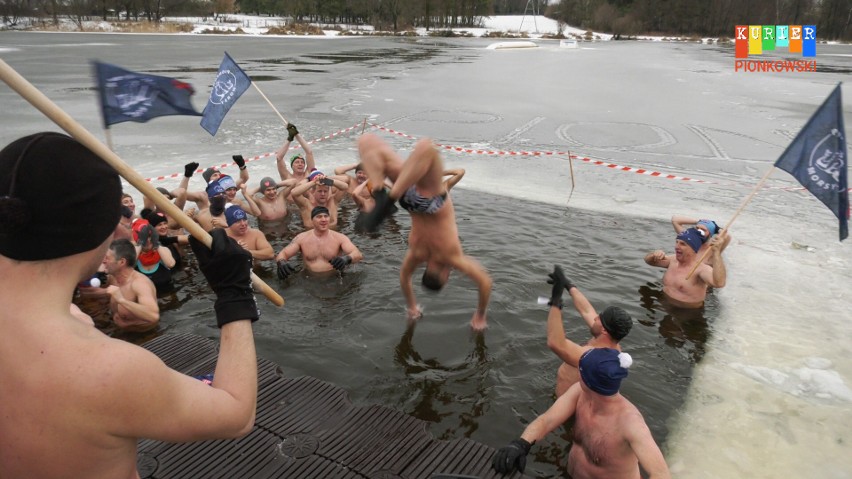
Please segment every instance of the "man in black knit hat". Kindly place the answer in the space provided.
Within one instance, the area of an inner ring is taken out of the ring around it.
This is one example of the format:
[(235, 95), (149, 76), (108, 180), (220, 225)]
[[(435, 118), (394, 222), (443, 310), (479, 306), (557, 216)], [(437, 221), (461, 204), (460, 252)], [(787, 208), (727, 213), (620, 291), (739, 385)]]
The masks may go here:
[(191, 239), (200, 267), (217, 296), (215, 307), (217, 323), (221, 330), (220, 354), (212, 387), (169, 368), (151, 352), (132, 344), (110, 338), (73, 317), (68, 307), (76, 283), (93, 276), (110, 243), (120, 214), (121, 183), (114, 169), (72, 138), (58, 133), (42, 133), (18, 139), (0, 151), (0, 293), (0, 324), (5, 332), (0, 336), (0, 401), (0, 478), (72, 477), (138, 479), (136, 464), (137, 438), (148, 438), (175, 442), (244, 436), (252, 429), (256, 410), (257, 384), (256, 356), (251, 322), (259, 317), (250, 285), (251, 256), (220, 231), (214, 233), (212, 251)]

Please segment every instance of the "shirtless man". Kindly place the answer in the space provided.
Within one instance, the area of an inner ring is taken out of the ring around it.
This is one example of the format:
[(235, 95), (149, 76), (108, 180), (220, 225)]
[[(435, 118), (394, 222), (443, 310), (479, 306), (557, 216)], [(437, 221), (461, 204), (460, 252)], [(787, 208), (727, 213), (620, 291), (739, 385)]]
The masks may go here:
[(632, 362), (629, 355), (610, 348), (594, 348), (585, 352), (579, 361), (581, 381), (570, 387), (567, 392), (559, 397), (549, 409), (528, 425), (520, 437), (498, 451), (492, 459), (492, 467), (499, 473), (510, 473), (516, 469), (523, 473), (531, 446), (574, 416), (573, 441), (567, 463), (567, 474), (576, 479), (636, 479), (640, 477), (640, 465), (651, 479), (671, 478), (670, 472), (664, 458), (640, 412), (631, 402), (619, 393), (620, 384)]
[(122, 206), (120, 219), (115, 229), (114, 234), (116, 239), (122, 238), (131, 239), (132, 237), (132, 231), (131, 231), (135, 217), (135, 204), (133, 198), (129, 194), (123, 193), (121, 197), (121, 204)]
[(238, 205), (232, 205), (226, 209), (224, 214), (228, 226), (226, 232), (228, 236), (236, 240), (238, 244), (249, 252), (254, 260), (259, 261), (272, 259), (274, 256), (274, 250), (263, 233), (256, 229), (249, 227), (246, 214)]
[[(341, 201), (344, 195), (348, 193), (358, 205), (360, 210), (365, 211), (370, 211), (361, 208), (361, 204), (356, 197), (355, 190), (359, 185), (366, 184), (368, 179), (361, 163), (352, 163), (352, 164), (340, 166), (334, 169), (335, 178), (340, 180), (347, 184), (347, 189), (343, 190), (339, 190), (335, 196), (337, 201)], [(368, 199), (372, 204), (372, 198), (368, 189), (362, 189), (361, 199)], [(347, 174), (347, 172), (354, 169), (354, 177)]]
[[(286, 218), (289, 213), (287, 202), (287, 198), (295, 183), (294, 179), (277, 182), (270, 177), (265, 177), (260, 181), (260, 185), (258, 189), (250, 190), (247, 195), (257, 199), (255, 201), (260, 211), (258, 219), (266, 221), (277, 221)], [(258, 193), (262, 193), (260, 197), (254, 196)]]
[(702, 244), (702, 235), (696, 228), (690, 228), (676, 235), (675, 254), (667, 255), (663, 250), (658, 250), (648, 253), (644, 259), (647, 264), (666, 269), (663, 279), (663, 291), (669, 301), (673, 306), (692, 309), (703, 307), (708, 287), (721, 288), (726, 285), (726, 267), (721, 255), (721, 250), (725, 242), (726, 235), (725, 231), (709, 240), (713, 267), (705, 263), (700, 265), (688, 280), (687, 276), (700, 259), (697, 253), (700, 249)]
[[(710, 247), (709, 239), (718, 234), (723, 230), (715, 221), (707, 219), (698, 219), (675, 214), (671, 219), (674, 230), (678, 234), (687, 229), (689, 225), (692, 225), (702, 233), (704, 242), (698, 252), (698, 257), (702, 258)], [(733, 237), (726, 234), (723, 242), (721, 246), (720, 252), (724, 252)], [(708, 255), (704, 261), (712, 267), (713, 263), (712, 255)]]
[(330, 215), (328, 209), (323, 206), (317, 206), (312, 210), (313, 229), (301, 233), (294, 238), (292, 242), (276, 256), (278, 276), (282, 281), (298, 270), (286, 262), (300, 252), (301, 252), (305, 268), (312, 273), (324, 273), (334, 270), (341, 271), (350, 264), (359, 262), (363, 259), (363, 255), (347, 236), (330, 229)]
[[(226, 203), (239, 206), (247, 213), (257, 217), (260, 213), (260, 209), (250, 194), (247, 193), (247, 183), (238, 184), (234, 182), (233, 178), (227, 175), (222, 175), (218, 181), (220, 185), (225, 191)], [(242, 194), (245, 200), (240, 200), (236, 196), (238, 189)]]
[[(291, 194), (295, 202), (299, 207), (302, 220), (306, 229), (313, 228), (312, 217), (312, 210), (318, 206), (323, 206), (329, 211), (330, 217), (330, 228), (336, 228), (338, 220), (338, 205), (331, 191), (331, 186), (341, 189), (345, 189), (346, 185), (342, 181), (324, 176), (320, 171), (314, 171), (308, 176), (308, 181), (300, 183), (291, 190)], [(309, 197), (305, 197), (305, 193), (310, 193)]]
[[(0, 405), (0, 474), (4, 479), (74, 477), (93, 479), (136, 479), (137, 443), (139, 438), (178, 442), (242, 437), (251, 431), (254, 422), (257, 392), (257, 362), (250, 320), (257, 320), (257, 310), (250, 287), (248, 254), (236, 245), (225, 247), (214, 231), (214, 254), (201, 245), (196, 256), (218, 298), (228, 301), (228, 311), (217, 309), (217, 321), (221, 329), (219, 355), (212, 387), (171, 369), (149, 351), (123, 340), (113, 339), (72, 316), (68, 302), (76, 284), (92, 277), (104, 258), (119, 217), (121, 185), (117, 172), (70, 137), (56, 133), (42, 133), (15, 141), (0, 152), (0, 196), (2, 205), (22, 201), (31, 213), (28, 221), (0, 221), (0, 306), (0, 322), (7, 334), (0, 335), (0, 365), (23, 365), (27, 367), (0, 367)], [(42, 201), (51, 195), (64, 199), (58, 202)], [(245, 308), (234, 301), (245, 296)], [(244, 286), (238, 288), (236, 278), (244, 278)], [(228, 283), (218, 279), (227, 272)]]
[(110, 309), (114, 323), (123, 330), (133, 332), (145, 332), (156, 328), (159, 322), (159, 308), (157, 302), (155, 285), (149, 278), (134, 269), (136, 262), (136, 249), (130, 241), (125, 239), (119, 239), (112, 242), (103, 259), (103, 263), (109, 276), (109, 285), (105, 290), (111, 296), (110, 303)]
[[(314, 171), (316, 168), (313, 151), (311, 147), (304, 139), (298, 131), (295, 125), (290, 123), (287, 127), (288, 133), (288, 137), (281, 147), (276, 153), (276, 162), (279, 173), (282, 180), (293, 178), (297, 183), (307, 179), (307, 175)], [(304, 154), (299, 153), (292, 156), (290, 160), (290, 166), (292, 173), (288, 170), (284, 159), (291, 143), (295, 138), (303, 150)], [(286, 199), (293, 201), (293, 193)]]
[[(355, 228), (370, 231), (376, 231), (381, 222), (394, 211), (394, 203), (398, 198), (400, 206), (409, 211), (411, 218), (411, 228), (409, 236), (409, 247), (400, 269), (400, 285), (407, 304), (407, 317), (411, 323), (423, 317), (414, 295), (411, 278), (417, 265), (425, 263), (426, 267), (422, 280), (423, 285), (430, 290), (439, 291), (446, 284), (451, 270), (455, 269), (469, 277), (478, 287), (478, 303), (470, 323), (473, 330), (482, 332), (487, 326), (486, 314), (491, 291), (492, 281), (485, 269), (475, 260), (463, 253), (458, 233), (453, 204), (443, 180), (443, 168), (441, 158), (429, 139), (419, 140), (405, 163), (390, 146), (375, 135), (365, 134), (359, 140), (359, 150), (364, 167), (368, 173), (376, 205), (370, 213), (360, 215)], [(388, 193), (382, 186), (387, 177), (393, 182), (393, 186)]]
[(216, 228), (222, 228), (226, 226), (226, 222), (224, 214), (226, 199), (224, 190), (217, 180), (213, 180), (207, 187), (206, 191), (209, 201), (209, 207), (201, 210), (196, 213), (193, 218), (205, 231), (209, 232)]
[[(579, 381), (580, 377), (578, 366), (580, 358), (585, 351), (595, 348), (607, 348), (621, 350), (619, 342), (628, 334), (632, 327), (632, 319), (626, 311), (618, 307), (607, 307), (600, 316), (583, 294), (565, 275), (561, 267), (556, 265), (547, 282), (553, 285), (547, 324), (547, 345), (563, 362), (557, 371), (556, 396), (560, 396), (567, 391), (570, 386)], [(567, 290), (572, 299), (574, 307), (587, 324), (592, 337), (586, 344), (582, 346), (566, 338), (562, 318), (562, 290)]]

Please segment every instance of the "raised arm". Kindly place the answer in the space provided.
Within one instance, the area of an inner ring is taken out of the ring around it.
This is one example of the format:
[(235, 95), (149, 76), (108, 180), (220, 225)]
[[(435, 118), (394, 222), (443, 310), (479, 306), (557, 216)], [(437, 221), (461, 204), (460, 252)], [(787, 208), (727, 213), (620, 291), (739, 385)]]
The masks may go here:
[(246, 203), (249, 207), (247, 213), (257, 217), (261, 215), (261, 211), (259, 207), (253, 197), (253, 194), (247, 192), (247, 185), (243, 183), (240, 187), (242, 194), (246, 201)]
[(292, 140), (288, 139), (285, 141), (280, 149), (276, 151), (276, 163), (280, 178), (284, 180), (288, 179), (292, 177), (292, 175), (288, 169), (286, 164), (285, 157), (286, 153), (289, 149)]
[(303, 149), (305, 153), (306, 167), (306, 171), (309, 172), (313, 171), (316, 168), (315, 163), (313, 151), (309, 143), (305, 141), (301, 134), (296, 133), (295, 138)]
[(445, 188), (448, 190), (452, 189), (463, 177), (465, 174), (465, 170), (461, 168), (455, 169), (448, 169), (443, 172), (443, 176), (451, 176), (444, 181)]
[(672, 215), (671, 222), (676, 233), (679, 234), (690, 226), (696, 224), (699, 220), (696, 218), (689, 217), (681, 215)]
[(353, 164), (344, 165), (336, 167), (335, 166), (334, 173), (336, 175), (342, 175), (349, 171), (353, 170), (357, 167), (359, 163), (351, 163)]
[(725, 238), (726, 232), (711, 239), (711, 254), (713, 258), (713, 267), (704, 264), (700, 267), (699, 276), (705, 283), (715, 288), (723, 288), (726, 284), (726, 266), (721, 254), (721, 250), (725, 244)]
[(649, 265), (662, 268), (668, 268), (670, 261), (670, 257), (666, 255), (664, 251), (660, 250), (656, 250), (649, 253), (645, 256), (644, 261)]
[[(552, 284), (552, 291), (549, 303), (550, 307), (547, 322), (547, 345), (558, 357), (571, 366), (578, 367), (581, 354), (586, 349), (566, 338), (561, 314), (563, 306), (562, 296), (565, 289), (580, 292), (566, 276), (560, 266), (555, 265), (553, 272), (549, 274), (548, 284)], [(580, 294), (583, 300), (586, 299)]]
[[(133, 365), (124, 377), (134, 377), (135, 381), (126, 381), (115, 402), (130, 411), (114, 426), (115, 434), (121, 436), (144, 437), (173, 442), (240, 437), (250, 432), (254, 423), (257, 398), (257, 361), (251, 323), (259, 318), (250, 283), (251, 260), (248, 253), (227, 238), (224, 231), (213, 232), (213, 252), (194, 240), (192, 246), (201, 268), (217, 297), (215, 308), (217, 324), (221, 329), (218, 358), (211, 386), (170, 369), (151, 353), (140, 348), (130, 349), (131, 360), (119, 363)], [(166, 410), (170, 411), (168, 415), (161, 414)]]

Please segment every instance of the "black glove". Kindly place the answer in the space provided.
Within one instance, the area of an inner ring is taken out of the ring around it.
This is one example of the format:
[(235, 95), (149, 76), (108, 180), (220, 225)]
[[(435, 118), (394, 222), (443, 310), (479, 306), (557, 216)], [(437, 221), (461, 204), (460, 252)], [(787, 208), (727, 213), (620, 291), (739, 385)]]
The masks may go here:
[(549, 279), (547, 283), (553, 285), (551, 298), (548, 305), (553, 306), (555, 305), (561, 309), (563, 305), (562, 298), (563, 290), (570, 290), (570, 288), (574, 286), (570, 280), (565, 276), (563, 270), (559, 265), (554, 265), (554, 271), (548, 275)]
[(394, 199), (392, 199), (383, 187), (373, 192), (373, 197), (375, 200), (375, 207), (368, 213), (360, 213), (356, 220), (355, 229), (360, 232), (376, 232), (383, 221), (397, 210), (394, 204)]
[(342, 256), (338, 256), (329, 261), (335, 270), (341, 271), (348, 265), (352, 263), (352, 258), (348, 255), (344, 255)]
[(523, 473), (526, 465), (526, 458), (532, 445), (521, 437), (512, 441), (506, 446), (498, 450), (492, 460), (492, 468), (499, 473), (505, 474), (510, 473), (515, 469)]
[(167, 246), (178, 243), (178, 239), (177, 236), (159, 236), (159, 241), (162, 246)]
[(289, 122), (287, 126), (288, 136), (288, 142), (292, 142), (295, 137), (299, 134), (299, 132), (297, 128), (294, 124), (290, 123)]
[(251, 286), (251, 277), (252, 259), (251, 254), (226, 234), (224, 229), (216, 229), (211, 232), (213, 248), (209, 249), (202, 243), (190, 235), (189, 243), (197, 259), (201, 270), (217, 297), (214, 307), (217, 319), (217, 324), (220, 328), (233, 321), (246, 320), (256, 321), (260, 315)]
[(282, 260), (277, 262), (277, 275), (280, 280), (286, 280), (289, 276), (297, 271), (296, 269), (284, 260)]
[(146, 224), (140, 228), (138, 234), (138, 245), (141, 247), (145, 245), (150, 238), (152, 245), (151, 247), (155, 249), (159, 247), (159, 236), (156, 230), (150, 224)]
[(240, 170), (241, 170), (245, 168), (245, 161), (242, 155), (233, 155), (232, 158)]
[(185, 165), (185, 174), (184, 174), (186, 178), (191, 178), (196, 170), (197, 170), (199, 166), (199, 162), (192, 162)]

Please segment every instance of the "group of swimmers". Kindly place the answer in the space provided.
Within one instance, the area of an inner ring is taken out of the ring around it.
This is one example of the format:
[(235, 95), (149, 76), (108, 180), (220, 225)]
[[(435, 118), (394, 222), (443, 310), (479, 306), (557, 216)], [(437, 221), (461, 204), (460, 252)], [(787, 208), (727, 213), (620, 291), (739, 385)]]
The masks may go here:
[[(478, 288), (478, 301), (469, 323), (475, 331), (485, 330), (492, 280), (483, 267), (462, 251), (450, 189), (464, 172), (445, 170), (438, 152), (429, 140), (419, 140), (405, 161), (379, 137), (367, 133), (358, 140), (359, 162), (354, 179), (328, 178), (316, 173), (311, 150), (293, 125), (277, 157), (281, 180), (261, 179), (258, 198), (245, 188), (248, 175), (243, 161), (236, 157), (241, 183), (208, 168), (203, 174), (208, 183), (203, 197), (186, 186), (199, 165), (187, 164), (181, 188), (166, 193), (178, 202), (191, 198), (198, 204), (193, 218), (212, 233), (212, 250), (168, 227), (172, 219), (155, 210), (144, 213), (145, 223), (134, 218), (132, 199), (122, 198), (117, 174), (87, 149), (64, 135), (45, 133), (22, 138), (0, 151), (0, 193), (0, 264), (8, 274), (0, 275), (7, 314), (3, 322), (15, 332), (0, 344), (3, 363), (32, 365), (26, 376), (6, 367), (0, 374), (0, 401), (16, 405), (13, 413), (0, 418), (0, 437), (16, 439), (0, 443), (0, 469), (15, 477), (28, 473), (50, 477), (55, 463), (89, 477), (135, 477), (136, 437), (181, 441), (242, 436), (252, 429), (256, 405), (257, 371), (251, 323), (259, 318), (249, 278), (254, 262), (276, 258), (279, 277), (286, 279), (295, 269), (289, 261), (299, 252), (307, 270), (340, 270), (363, 257), (347, 237), (331, 229), (337, 212), (330, 203), (337, 193), (351, 195), (361, 210), (355, 228), (373, 232), (400, 206), (411, 214), (410, 244), (400, 267), (400, 282), (410, 322), (422, 317), (411, 282), (415, 268), (425, 263), (422, 285), (440, 291), (453, 268), (471, 278)], [(666, 464), (639, 411), (618, 392), (632, 359), (620, 350), (619, 341), (629, 333), (633, 321), (623, 309), (611, 306), (599, 314), (557, 265), (548, 278), (553, 287), (547, 325), (547, 344), (564, 362), (558, 374), (556, 403), (493, 457), (493, 466), (498, 472), (523, 471), (531, 445), (574, 415), (574, 442), (567, 466), (573, 477), (638, 477), (640, 466), (653, 477), (669, 477)], [(147, 317), (140, 297), (152, 294), (153, 282), (148, 277), (155, 254), (165, 267), (182, 256), (169, 247), (188, 243), (217, 298), (214, 309), (221, 332), (219, 358), (211, 388), (176, 372), (140, 348), (70, 324), (68, 318), (81, 325), (68, 308), (68, 292), (102, 268), (108, 270), (108, 289), (118, 322), (132, 315)], [(663, 292), (678, 307), (701, 307), (708, 287), (724, 287), (726, 274), (721, 252), (731, 239), (712, 221), (675, 217), (675, 254), (653, 251), (644, 258), (648, 264), (664, 268)], [(286, 213), (288, 197), (298, 205), (306, 228), (277, 255), (247, 225), (247, 210), (262, 220)], [(565, 290), (593, 336), (583, 347), (565, 338), (561, 314)], [(290, 159), (291, 173), (282, 162), (292, 140), (302, 143), (306, 155)], [(31, 427), (36, 422), (60, 427), (47, 441)], [(75, 200), (48, 209), (43, 198), (58, 194)], [(56, 463), (40, 460), (49, 451), (59, 451)], [(57, 227), (52, 220), (58, 212), (67, 222)], [(96, 374), (87, 366), (94, 363), (107, 365)], [(20, 287), (22, 283), (43, 285), (38, 291)], [(160, 413), (165, 406), (176, 412), (166, 418)], [(27, 204), (25, 216), (16, 209), (18, 202)], [(245, 201), (235, 199), (236, 189), (242, 189)], [(84, 196), (68, 184), (87, 188)], [(73, 387), (61, 378), (76, 377)], [(49, 231), (51, 244), (40, 240)], [(21, 243), (18, 235), (35, 240)]]

